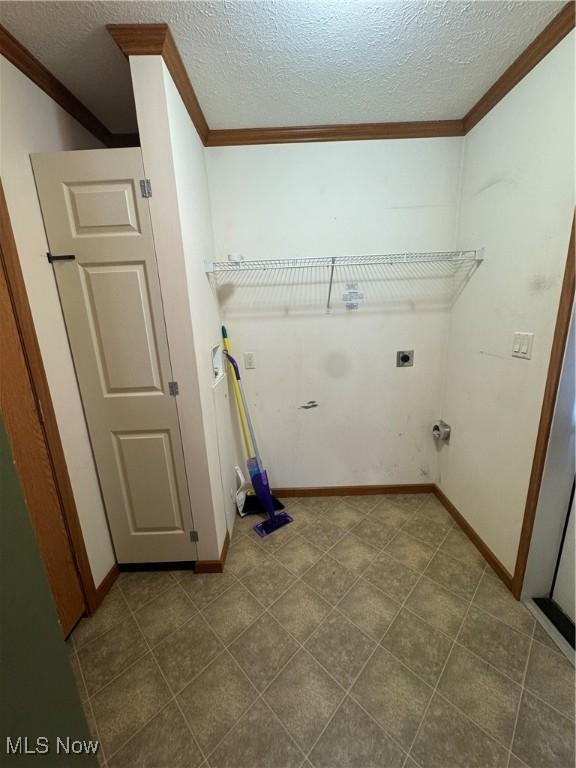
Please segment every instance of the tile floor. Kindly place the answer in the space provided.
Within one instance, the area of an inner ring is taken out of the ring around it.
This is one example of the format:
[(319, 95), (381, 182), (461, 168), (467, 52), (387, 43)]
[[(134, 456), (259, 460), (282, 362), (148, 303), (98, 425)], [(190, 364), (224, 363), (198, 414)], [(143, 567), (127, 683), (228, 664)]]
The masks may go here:
[(409, 496), (291, 499), (285, 501), (296, 522), (262, 541), (251, 531), (255, 518), (237, 519), (224, 575), (200, 575), (179, 571), (124, 573), (96, 615), (81, 622), (70, 641), (72, 661), (91, 728), (101, 741), (100, 762), (108, 768), (481, 768), (570, 768), (574, 766), (574, 669), (522, 605), (514, 601), (440, 504), (432, 496)]

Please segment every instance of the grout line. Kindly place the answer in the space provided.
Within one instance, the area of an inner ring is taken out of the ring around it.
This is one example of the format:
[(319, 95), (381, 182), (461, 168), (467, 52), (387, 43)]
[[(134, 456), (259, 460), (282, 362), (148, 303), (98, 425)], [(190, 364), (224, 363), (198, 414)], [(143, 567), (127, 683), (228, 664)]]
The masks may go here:
[[(451, 657), (454, 646), (461, 632), (469, 612), (471, 606), (482, 579), (481, 576), (477, 584), (463, 619), (458, 633), (456, 637), (453, 641), (452, 645), (446, 657), (444, 664), (435, 684), (434, 688), (423, 714), (408, 752), (409, 756), (412, 757), (412, 751), (415, 745), (425, 719), (438, 688), (439, 683), (443, 676), (447, 665)], [(485, 564), (482, 576), (488, 566)]]
[(508, 760), (508, 768), (512, 759), (512, 751), (514, 744), (519, 717), (520, 709), (526, 688), (525, 684), (529, 662), (532, 653), (534, 642), (535, 626), (534, 626), (529, 649), (526, 659), (521, 685), (521, 694), (519, 698), (517, 707), (512, 735), (510, 742)]

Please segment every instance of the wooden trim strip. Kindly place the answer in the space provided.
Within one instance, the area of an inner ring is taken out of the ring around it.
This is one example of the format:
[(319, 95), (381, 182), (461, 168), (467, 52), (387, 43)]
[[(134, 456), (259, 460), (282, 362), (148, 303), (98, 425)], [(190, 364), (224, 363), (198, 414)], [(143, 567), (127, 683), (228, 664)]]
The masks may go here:
[(114, 136), (98, 118), (89, 110), (42, 64), (15, 38), (0, 23), (0, 54), (8, 60), (92, 134), (108, 147), (114, 146)]
[(575, 28), (575, 6), (574, 2), (569, 2), (541, 33), (534, 40), (470, 110), (463, 119), (464, 130), (466, 134), (502, 100), (543, 58)]
[(221, 554), (220, 559), (216, 560), (212, 560), (196, 561), (195, 566), (195, 572), (199, 574), (216, 573), (223, 573), (229, 547), (230, 543), (230, 537), (227, 531), (225, 538)]
[(52, 463), (58, 491), (82, 587), (85, 595), (87, 607), (90, 613), (94, 612), (98, 605), (96, 590), (86, 550), (55, 415), (28, 299), (2, 184), (0, 179), (0, 256), (3, 260), (7, 279), (11, 293), (34, 388), (42, 404), (46, 442)]
[(576, 275), (575, 264), (575, 218), (573, 218), (570, 238), (554, 334), (533, 460), (515, 569), (512, 589), (516, 598), (520, 600), (523, 585), (544, 469), (565, 351), (574, 304)]
[(95, 591), (95, 606), (90, 613), (94, 613), (96, 609), (100, 606), (116, 581), (120, 574), (120, 569), (117, 563), (115, 563), (99, 585)]
[(482, 555), (497, 575), (510, 590), (512, 587), (512, 576), (479, 535), (447, 497), (439, 487), (435, 485), (434, 490), (434, 494), (450, 514), (461, 529)]
[(401, 139), (464, 136), (463, 120), (441, 120), (437, 121), (349, 124), (285, 127), (233, 129), (209, 130), (206, 145), (210, 147), (264, 144), (298, 143), (362, 140)]
[(276, 496), (281, 498), (300, 497), (310, 497), (369, 495), (434, 493), (435, 485), (431, 483), (424, 483), (422, 484), (369, 485), (314, 487), (274, 488), (272, 492)]
[(161, 55), (203, 144), (206, 145), (209, 132), (209, 128), (170, 30), (167, 24), (110, 24), (107, 28), (112, 37), (126, 57), (141, 55)]

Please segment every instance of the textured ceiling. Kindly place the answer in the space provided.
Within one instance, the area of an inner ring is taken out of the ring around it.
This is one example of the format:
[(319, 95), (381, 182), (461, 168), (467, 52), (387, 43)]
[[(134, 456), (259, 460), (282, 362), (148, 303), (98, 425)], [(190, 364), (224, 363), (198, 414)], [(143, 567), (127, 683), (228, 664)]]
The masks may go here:
[(0, 19), (4, 25), (114, 132), (129, 132), (136, 129), (128, 66), (105, 29), (107, 23), (167, 22), (171, 28), (208, 123), (212, 129), (317, 124), (451, 119), (461, 118), (563, 6), (563, 2), (528, 0), (521, 1), (445, 0), (441, 2), (350, 0), (321, 1), (309, 0), (245, 0), (210, 2), (73, 1), (47, 0), (43, 2), (0, 2)]

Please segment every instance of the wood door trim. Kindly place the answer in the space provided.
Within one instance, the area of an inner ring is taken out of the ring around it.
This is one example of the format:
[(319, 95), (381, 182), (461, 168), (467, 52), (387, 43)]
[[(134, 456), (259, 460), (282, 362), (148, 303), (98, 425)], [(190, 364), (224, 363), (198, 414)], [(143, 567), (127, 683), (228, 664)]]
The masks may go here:
[(108, 147), (134, 146), (133, 141), (139, 144), (138, 134), (114, 134), (59, 80), (23, 45), (0, 23), (0, 54), (9, 61), (94, 136)]
[(547, 26), (527, 47), (505, 72), (488, 90), (469, 111), (463, 118), (464, 129), (466, 134), (502, 100), (544, 57), (574, 29), (575, 23), (575, 13), (576, 5), (569, 1)]
[(206, 146), (209, 128), (168, 25), (164, 24), (111, 24), (106, 27), (122, 52), (127, 57), (141, 55), (158, 55), (162, 57), (202, 142)]
[(575, 292), (575, 218), (573, 218), (570, 238), (555, 327), (545, 388), (528, 489), (521, 533), (513, 579), (512, 590), (516, 598), (520, 600), (524, 580), (545, 464), (566, 346), (573, 309)]
[(44, 431), (49, 455), (69, 537), (88, 611), (93, 614), (99, 604), (79, 520), (50, 393), (28, 299), (3, 188), (2, 182), (0, 179), (0, 257), (4, 266), (9, 289), (12, 296), (17, 321), (35, 395), (41, 404)]

